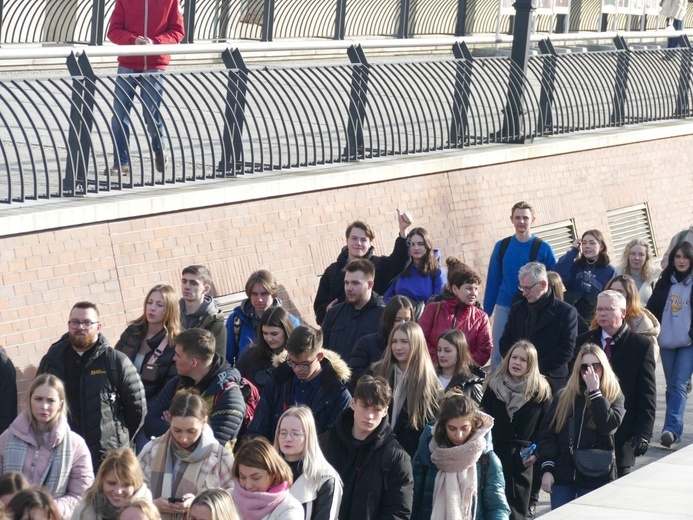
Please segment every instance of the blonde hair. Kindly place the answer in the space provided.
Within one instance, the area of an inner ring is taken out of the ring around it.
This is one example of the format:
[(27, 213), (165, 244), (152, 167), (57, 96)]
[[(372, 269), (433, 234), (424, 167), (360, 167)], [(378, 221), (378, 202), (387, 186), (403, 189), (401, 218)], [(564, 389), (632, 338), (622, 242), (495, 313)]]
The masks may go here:
[(527, 382), (524, 396), (526, 400), (534, 399), (538, 402), (542, 402), (551, 398), (552, 395), (549, 383), (539, 370), (538, 354), (536, 349), (532, 343), (526, 340), (520, 340), (513, 344), (507, 353), (503, 358), (499, 366), (486, 381), (486, 388), (494, 381), (502, 380), (505, 375), (509, 373), (509, 369), (510, 359), (514, 351), (518, 349), (523, 349), (527, 357), (527, 371), (524, 378)]
[(139, 509), (147, 520), (161, 520), (161, 515), (159, 511), (152, 501), (147, 498), (141, 497), (136, 498), (132, 497), (122, 504), (122, 505), (119, 509), (117, 519), (119, 520), (124, 511), (128, 508), (135, 508)]
[(416, 322), (404, 322), (395, 326), (389, 336), (388, 347), (384, 352), (382, 358), (373, 368), (375, 375), (379, 375), (389, 381), (397, 362), (392, 353), (392, 341), (395, 333), (401, 331), (407, 336), (410, 349), (410, 358), (403, 376), (399, 384), (404, 392), (409, 418), (409, 426), (418, 431), (437, 416), (438, 410), (443, 389), (430, 356), (422, 329)]
[(319, 486), (321, 478), (326, 475), (331, 467), (320, 449), (315, 422), (311, 409), (304, 405), (297, 405), (289, 408), (283, 413), (278, 422), (275, 433), (274, 447), (281, 454), (279, 442), (279, 434), (282, 422), (287, 417), (295, 417), (301, 422), (305, 438), (305, 443), (304, 450), (301, 456), (303, 463), (303, 472), (310, 486)]
[(53, 429), (59, 420), (63, 417), (67, 416), (68, 408), (64, 383), (61, 379), (53, 375), (44, 373), (35, 377), (25, 395), (25, 410), (32, 430), (37, 431), (37, 422), (33, 415), (31, 408), (31, 400), (36, 389), (42, 386), (48, 386), (56, 391), (61, 402), (61, 408), (55, 416), (46, 426), (48, 431)]
[(634, 245), (639, 245), (645, 248), (646, 258), (642, 268), (640, 278), (642, 282), (646, 284), (654, 281), (654, 276), (656, 271), (656, 267), (652, 261), (652, 254), (650, 246), (647, 241), (641, 238), (637, 238), (630, 241), (625, 247), (619, 267), (619, 273), (631, 276), (632, 275), (629, 263), (629, 255)]
[(208, 489), (198, 494), (193, 501), (188, 512), (187, 518), (189, 518), (193, 506), (205, 506), (209, 508), (211, 512), (211, 516), (212, 520), (240, 520), (232, 498), (228, 491), (221, 489)]
[(172, 349), (175, 344), (175, 338), (182, 330), (179, 300), (174, 289), (170, 285), (164, 284), (158, 284), (151, 288), (148, 292), (144, 300), (143, 307), (143, 312), (141, 316), (131, 322), (139, 334), (144, 335), (147, 333), (149, 323), (147, 319), (147, 303), (149, 299), (154, 292), (160, 292), (164, 303), (164, 311), (163, 326), (169, 339), (168, 343)]
[[(599, 382), (599, 389), (604, 397), (609, 403), (613, 403), (621, 394), (621, 389), (618, 380), (611, 367), (610, 363), (601, 347), (592, 343), (586, 343), (580, 349), (574, 363), (572, 372), (565, 387), (558, 394), (558, 401), (555, 414), (550, 424), (558, 434), (574, 411), (576, 398), (583, 392), (581, 388), (581, 364), (584, 356), (590, 354), (596, 356), (602, 366), (602, 375)], [(587, 425), (593, 427), (593, 420)]]
[(144, 482), (144, 477), (142, 469), (132, 449), (128, 447), (122, 447), (109, 452), (99, 469), (97, 473), (93, 484), (86, 493), (84, 497), (84, 502), (91, 507), (96, 507), (96, 501), (98, 493), (102, 492), (107, 473), (113, 472), (117, 482), (122, 485), (132, 485), (136, 491), (141, 488)]

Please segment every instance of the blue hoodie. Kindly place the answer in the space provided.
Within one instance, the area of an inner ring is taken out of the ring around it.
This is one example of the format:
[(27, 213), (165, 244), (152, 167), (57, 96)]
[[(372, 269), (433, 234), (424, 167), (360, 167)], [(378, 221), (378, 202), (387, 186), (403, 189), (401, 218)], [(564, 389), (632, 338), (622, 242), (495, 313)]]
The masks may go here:
[[(388, 289), (383, 298), (384, 303), (387, 303), (390, 299), (396, 295), (405, 296), (413, 302), (421, 302), (426, 303), (432, 295), (440, 294), (447, 281), (445, 273), (441, 267), (435, 273), (424, 276), (420, 275), (416, 266), (410, 259), (410, 262), (402, 274), (399, 275)], [(441, 255), (438, 250), (434, 250), (434, 255), (440, 265)], [(403, 275), (407, 272), (407, 276)]]

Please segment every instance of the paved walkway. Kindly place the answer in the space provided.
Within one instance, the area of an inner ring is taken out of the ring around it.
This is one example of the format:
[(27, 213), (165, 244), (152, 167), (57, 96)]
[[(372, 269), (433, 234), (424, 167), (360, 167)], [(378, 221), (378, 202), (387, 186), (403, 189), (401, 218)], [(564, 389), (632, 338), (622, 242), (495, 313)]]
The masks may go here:
[(665, 378), (659, 362), (656, 373), (657, 381), (657, 412), (652, 442), (647, 453), (637, 459), (636, 468), (631, 474), (591, 493), (551, 513), (549, 495), (541, 492), (537, 514), (548, 520), (566, 519), (613, 520), (656, 520), (693, 519), (693, 445), (693, 397), (689, 398), (684, 418), (685, 429), (680, 443), (675, 444), (672, 449), (665, 448), (658, 443), (664, 421), (665, 405)]

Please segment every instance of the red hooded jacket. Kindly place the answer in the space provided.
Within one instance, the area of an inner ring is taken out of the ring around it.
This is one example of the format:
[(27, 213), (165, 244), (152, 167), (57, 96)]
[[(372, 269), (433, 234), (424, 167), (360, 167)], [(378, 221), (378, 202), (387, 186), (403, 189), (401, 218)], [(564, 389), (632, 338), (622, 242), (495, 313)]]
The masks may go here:
[[(108, 37), (111, 42), (120, 45), (134, 45), (137, 36), (144, 36), (152, 40), (154, 44), (177, 44), (183, 39), (184, 35), (183, 19), (178, 0), (116, 0), (108, 31)], [(170, 55), (156, 55), (152, 56), (119, 56), (118, 61), (120, 66), (138, 70), (165, 69), (170, 61)]]

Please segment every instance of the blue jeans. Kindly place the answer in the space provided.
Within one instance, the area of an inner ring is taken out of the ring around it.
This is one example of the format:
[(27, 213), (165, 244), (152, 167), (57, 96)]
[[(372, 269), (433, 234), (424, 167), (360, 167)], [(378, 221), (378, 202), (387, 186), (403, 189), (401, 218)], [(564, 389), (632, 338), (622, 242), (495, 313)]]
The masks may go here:
[[(679, 47), (679, 41), (678, 37), (674, 38), (668, 38), (668, 43), (667, 47), (670, 48), (675, 48)], [(683, 20), (679, 20), (675, 19), (673, 21), (673, 28), (678, 31), (683, 30), (684, 27)]]
[(493, 312), (493, 327), (492, 331), (493, 337), (493, 349), (491, 359), (491, 374), (500, 363), (502, 358), (499, 348), (499, 342), (505, 327), (509, 318), (510, 311), (510, 307), (499, 305), (495, 305)]
[(115, 143), (115, 154), (121, 165), (130, 165), (130, 158), (128, 146), (130, 135), (131, 125), (130, 112), (132, 108), (138, 85), (140, 86), (140, 101), (144, 107), (144, 117), (151, 139), (152, 148), (154, 152), (162, 151), (162, 144), (165, 138), (165, 129), (160, 110), (164, 88), (164, 78), (158, 69), (140, 71), (124, 67), (118, 67), (118, 76), (115, 87), (114, 114), (111, 124)]
[(553, 510), (562, 506), (590, 492), (590, 489), (581, 488), (574, 485), (555, 485), (554, 483), (550, 497), (551, 503), (551, 509)]
[(660, 353), (666, 384), (666, 410), (663, 430), (667, 430), (675, 434), (679, 439), (683, 432), (683, 419), (687, 398), (687, 384), (693, 372), (693, 344), (686, 347), (671, 349), (660, 348)]

